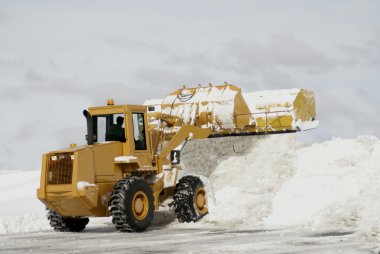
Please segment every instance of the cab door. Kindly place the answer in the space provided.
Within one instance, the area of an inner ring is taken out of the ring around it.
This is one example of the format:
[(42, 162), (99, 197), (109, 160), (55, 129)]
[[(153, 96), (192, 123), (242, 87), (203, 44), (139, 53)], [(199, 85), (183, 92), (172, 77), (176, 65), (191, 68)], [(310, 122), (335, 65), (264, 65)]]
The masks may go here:
[(152, 167), (152, 162), (150, 151), (150, 139), (149, 134), (147, 130), (148, 125), (147, 121), (146, 108), (144, 111), (131, 108), (132, 128), (132, 134), (133, 138), (131, 144), (134, 151), (135, 156), (139, 157), (139, 161), (144, 165), (142, 166)]

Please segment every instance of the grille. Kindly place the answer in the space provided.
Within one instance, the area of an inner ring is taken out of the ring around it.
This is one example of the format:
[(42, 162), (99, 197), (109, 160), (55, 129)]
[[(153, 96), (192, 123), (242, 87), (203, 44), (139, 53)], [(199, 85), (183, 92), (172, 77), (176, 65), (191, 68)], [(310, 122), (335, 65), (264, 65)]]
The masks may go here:
[(49, 164), (49, 175), (48, 180), (49, 184), (71, 184), (72, 180), (73, 163), (73, 159), (74, 157), (73, 153), (61, 153), (59, 154), (54, 154), (50, 155)]

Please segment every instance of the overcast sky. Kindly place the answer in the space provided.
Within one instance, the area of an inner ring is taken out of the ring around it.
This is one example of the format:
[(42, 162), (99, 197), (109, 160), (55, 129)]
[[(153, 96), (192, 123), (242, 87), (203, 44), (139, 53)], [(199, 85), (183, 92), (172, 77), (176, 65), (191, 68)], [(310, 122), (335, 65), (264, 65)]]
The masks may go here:
[(299, 134), (300, 140), (307, 142), (320, 142), (334, 137), (354, 138), (360, 135), (380, 135), (380, 1), (359, 0), (273, 1), (96, 1), (0, 1), (0, 144), (0, 169), (35, 169), (40, 167), (41, 153), (67, 146), (71, 143), (84, 143), (85, 121), (81, 111), (89, 106), (103, 105), (108, 98), (114, 98), (117, 103), (141, 104), (146, 99), (163, 97), (169, 92), (184, 85), (217, 84), (227, 81), (241, 87), (243, 91), (292, 88), (307, 88), (316, 91), (317, 112), (320, 123), (318, 129)]

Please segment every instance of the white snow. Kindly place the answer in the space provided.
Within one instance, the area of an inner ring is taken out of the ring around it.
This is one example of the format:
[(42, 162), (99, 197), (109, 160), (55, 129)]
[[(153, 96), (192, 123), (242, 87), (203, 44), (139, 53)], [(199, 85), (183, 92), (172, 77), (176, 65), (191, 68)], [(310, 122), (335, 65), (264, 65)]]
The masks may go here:
[(82, 181), (78, 181), (80, 182), (77, 182), (77, 189), (79, 190), (83, 190), (87, 187), (96, 186), (96, 184), (86, 182)]
[(299, 145), (295, 139), (288, 135), (279, 135), (257, 140), (247, 155), (235, 157), (231, 157), (221, 162), (215, 170), (209, 176), (210, 182), (213, 183), (215, 203), (210, 205), (210, 215), (204, 220), (214, 223), (219, 223), (228, 224), (232, 226), (241, 225), (262, 225), (264, 219), (271, 213), (272, 201), (276, 193), (284, 182), (289, 179), (295, 169), (293, 165), (295, 154), (295, 150)]
[(23, 215), (0, 217), (0, 234), (11, 233), (29, 232), (36, 231), (45, 230), (50, 228), (49, 223), (45, 215), (44, 211), (38, 214), (36, 213), (27, 213)]
[[(302, 89), (295, 88), (291, 89), (273, 90), (268, 90), (251, 92), (243, 93), (243, 96), (251, 112), (255, 118), (278, 117), (287, 115), (292, 116), (293, 120), (292, 126), (293, 130), (306, 130), (313, 129), (317, 127), (320, 122), (316, 120), (312, 121), (309, 118), (309, 121), (302, 121), (298, 119), (295, 113), (294, 103), (301, 90)], [(268, 113), (268, 108), (271, 113)]]
[(146, 100), (143, 105), (148, 106), (152, 106), (156, 107), (154, 109), (155, 112), (161, 112), (161, 105), (163, 101), (162, 99), (149, 99), (151, 100)]
[[(224, 90), (214, 86), (208, 87), (198, 87), (194, 93), (190, 90), (183, 89), (180, 95), (168, 95), (161, 103), (167, 105), (173, 105), (162, 109), (162, 113), (175, 116), (179, 116), (186, 124), (194, 124), (198, 112), (210, 112), (212, 115), (214, 128), (219, 127), (219, 123), (224, 129), (231, 129), (235, 127), (233, 115), (234, 107), (234, 99), (238, 92), (232, 89), (228, 85)], [(144, 102), (147, 105), (155, 105), (150, 103), (156, 103), (160, 100), (152, 100)]]
[(297, 119), (295, 126), (297, 126), (300, 130), (305, 131), (303, 130), (308, 130), (312, 129), (317, 128), (319, 124), (319, 120), (309, 121), (305, 121), (305, 122), (298, 120)]
[(312, 230), (354, 230), (359, 237), (375, 242), (380, 240), (380, 202), (378, 196), (380, 192), (380, 142), (376, 137), (368, 136), (361, 136), (356, 139), (345, 140), (337, 138), (320, 144), (304, 145), (297, 142), (294, 135), (273, 135), (257, 142), (248, 155), (236, 157), (231, 157), (221, 162), (210, 176), (210, 180), (214, 187), (214, 202), (210, 204), (210, 215), (205, 218), (204, 222), (229, 224), (234, 227), (238, 225), (290, 226), (301, 225)]
[(272, 108), (277, 108), (277, 110), (293, 110), (293, 103), (300, 91), (300, 89), (294, 88), (292, 89), (272, 90), (268, 90), (252, 92), (243, 93), (243, 96), (246, 101), (249, 108), (252, 113), (257, 112), (265, 112), (266, 106), (270, 106)]
[[(357, 239), (362, 239), (375, 244), (380, 241), (380, 141), (374, 136), (361, 136), (355, 139), (345, 139), (335, 138), (326, 142), (309, 145), (298, 143), (295, 133), (285, 135), (274, 135), (258, 138), (247, 155), (231, 157), (223, 160), (210, 175), (205, 189), (214, 191), (209, 198), (209, 214), (201, 221), (199, 225), (212, 224), (225, 227), (242, 228), (272, 227), (283, 226), (289, 227), (301, 226), (309, 230), (354, 230)], [(10, 233), (49, 229), (42, 203), (36, 197), (36, 191), (39, 181), (39, 171), (13, 172), (0, 171), (0, 233)], [(199, 154), (196, 159), (200, 160), (203, 155)], [(169, 227), (177, 225), (174, 221)]]
[(158, 106), (162, 104), (162, 99), (152, 99), (148, 100), (145, 100), (144, 104), (142, 105), (153, 106)]
[(0, 233), (12, 233), (41, 230), (49, 228), (48, 222), (45, 215), (45, 207), (36, 197), (36, 190), (39, 185), (40, 175), (40, 171), (0, 171)]
[(114, 161), (117, 163), (129, 163), (135, 161), (133, 160), (137, 160), (137, 157), (133, 156), (118, 156), (120, 157), (115, 157)]

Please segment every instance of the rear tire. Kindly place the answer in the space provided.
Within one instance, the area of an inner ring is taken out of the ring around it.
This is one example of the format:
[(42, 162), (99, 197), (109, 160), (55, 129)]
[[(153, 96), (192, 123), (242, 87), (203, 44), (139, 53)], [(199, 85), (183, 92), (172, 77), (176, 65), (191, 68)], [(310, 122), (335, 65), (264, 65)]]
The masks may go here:
[(84, 230), (86, 226), (89, 222), (89, 218), (75, 217), (69, 217), (65, 218), (58, 214), (58, 213), (51, 209), (46, 209), (48, 210), (47, 217), (50, 223), (50, 225), (55, 231), (60, 232), (80, 232)]
[(154, 200), (152, 191), (148, 184), (144, 182), (141, 178), (134, 176), (121, 180), (116, 183), (113, 189), (109, 203), (109, 213), (112, 217), (112, 221), (116, 228), (118, 230), (122, 232), (139, 232), (143, 231), (150, 226), (154, 215)]
[(174, 197), (174, 210), (176, 215), (179, 222), (197, 222), (208, 213), (206, 192), (203, 183), (200, 178), (193, 176), (185, 176), (179, 180), (179, 182), (176, 186)]

